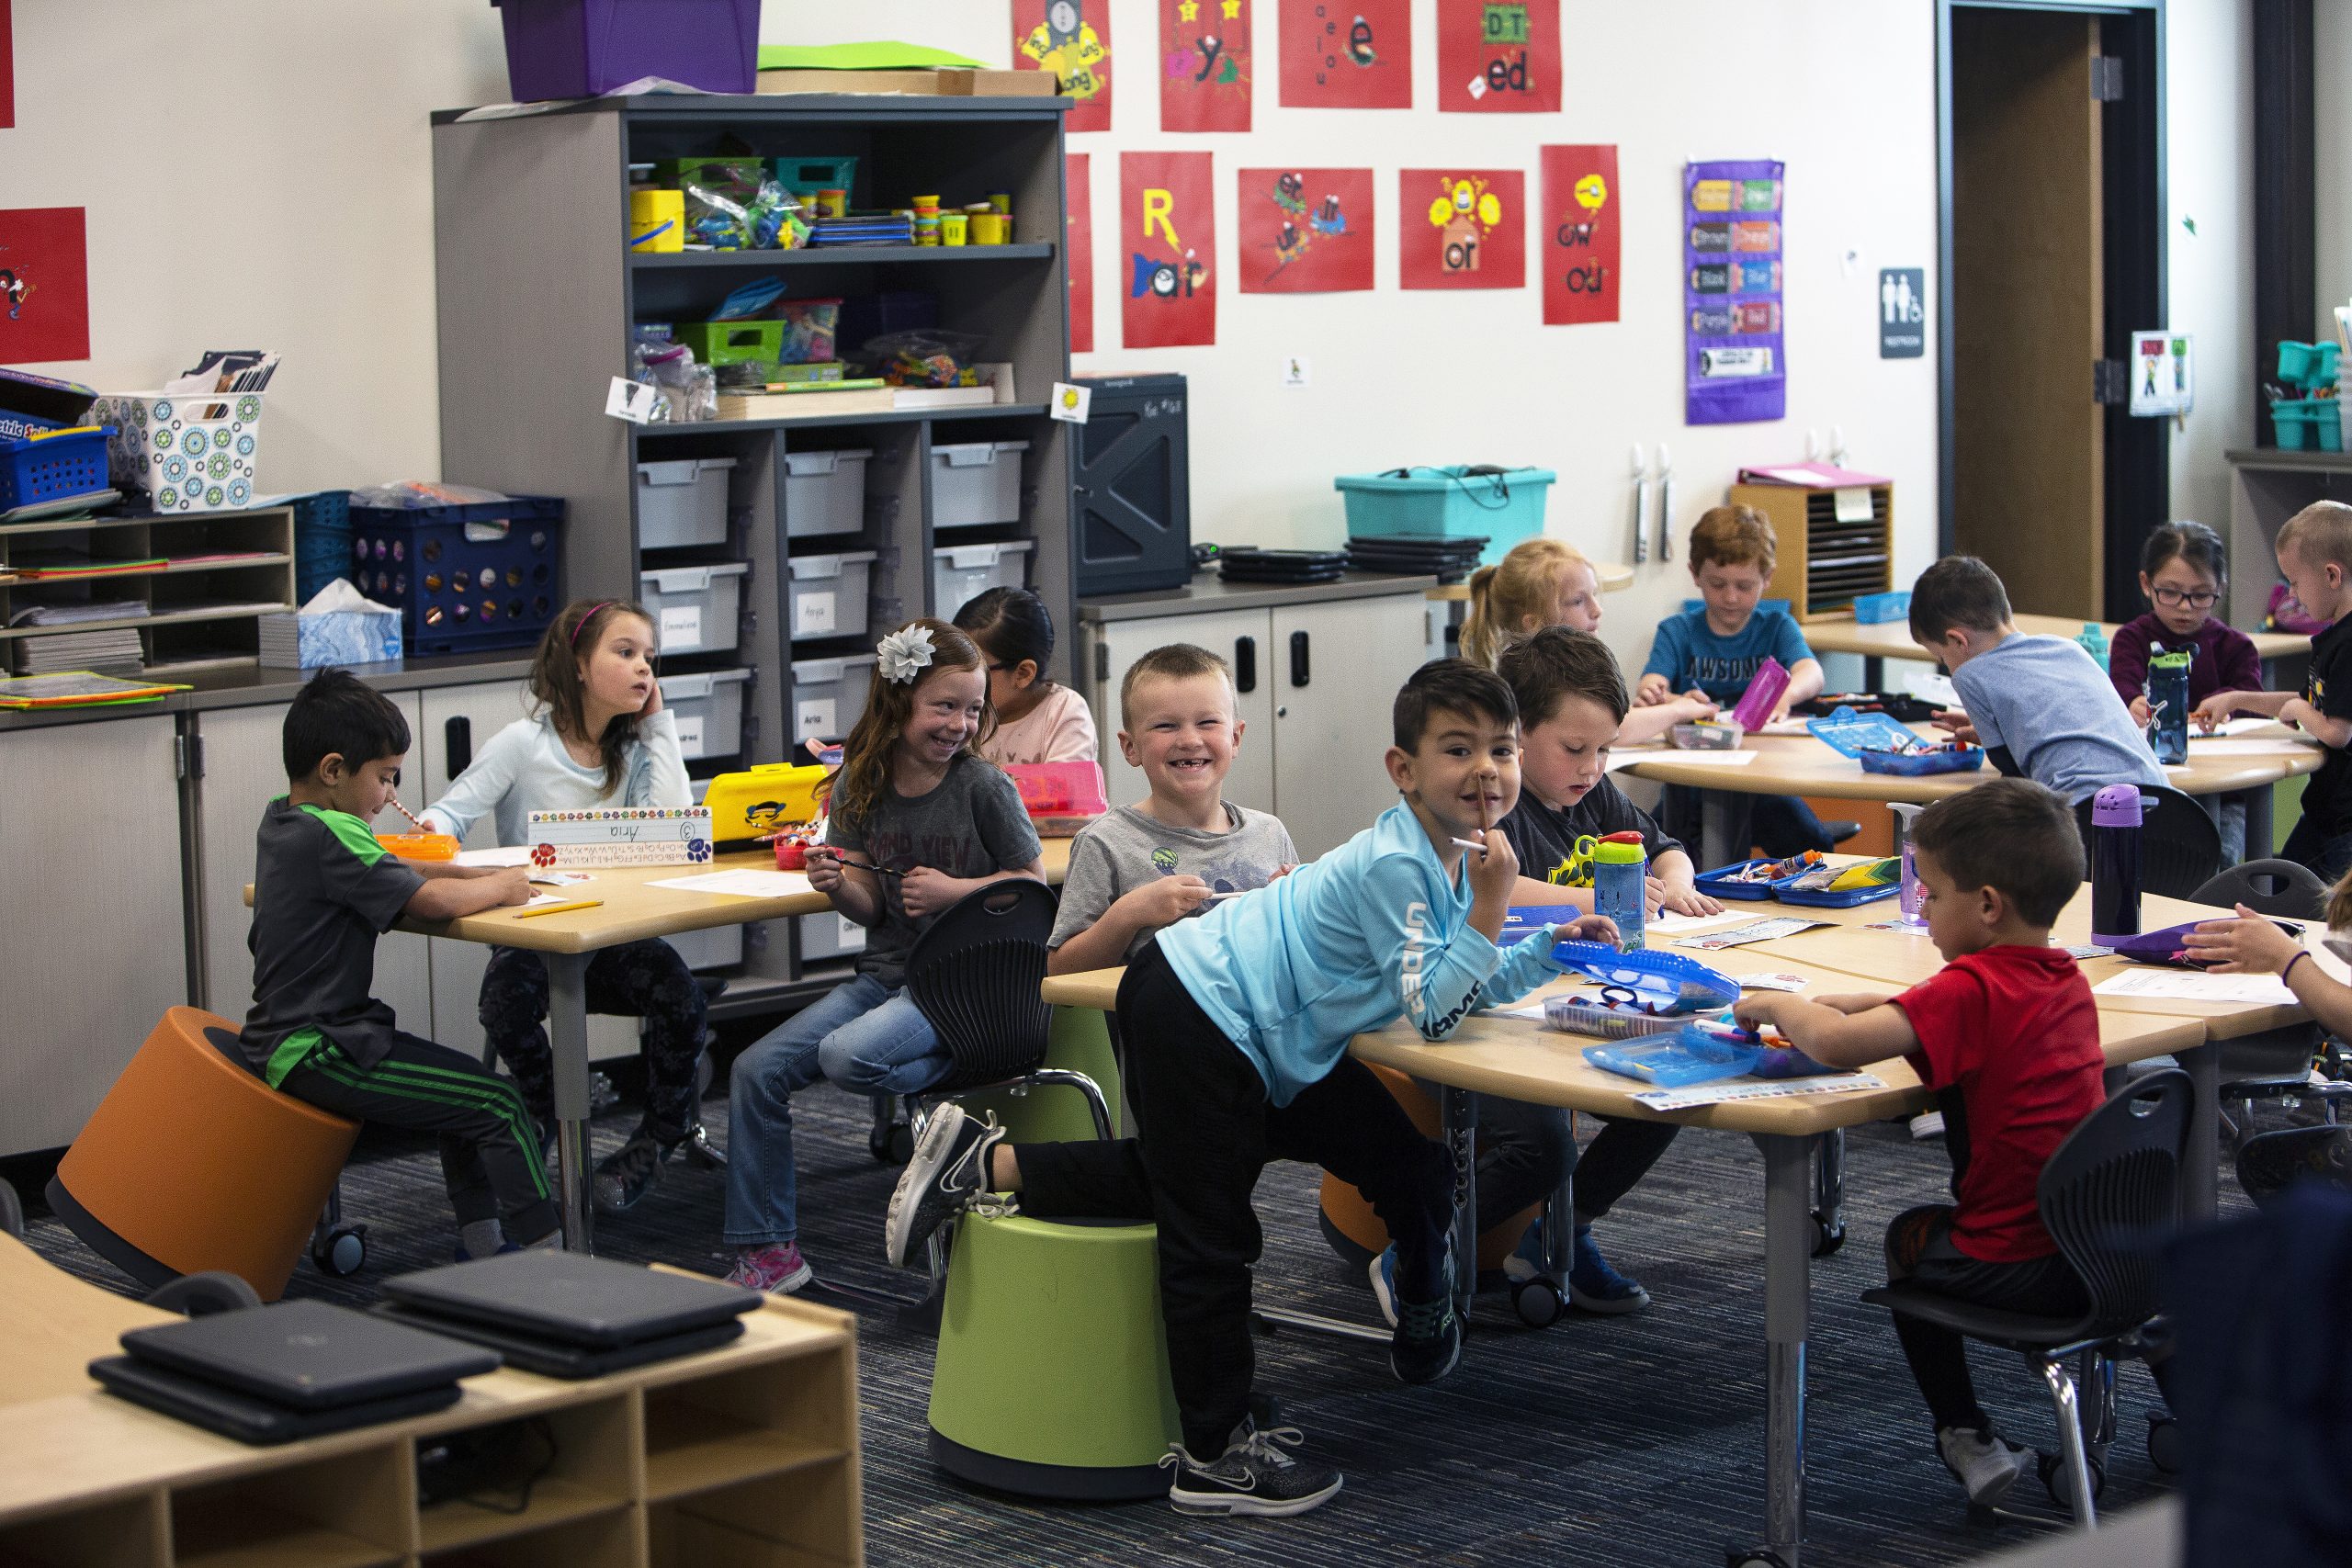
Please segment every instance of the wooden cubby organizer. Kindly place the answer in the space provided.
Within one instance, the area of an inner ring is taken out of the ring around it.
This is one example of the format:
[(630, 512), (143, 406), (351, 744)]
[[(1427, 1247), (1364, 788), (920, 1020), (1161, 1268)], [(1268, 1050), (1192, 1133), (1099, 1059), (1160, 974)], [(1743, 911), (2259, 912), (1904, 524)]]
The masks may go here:
[[(958, 607), (933, 603), (932, 551), (940, 545), (1028, 542), (1024, 583), (1046, 601), (1059, 626), (1058, 677), (1067, 682), (1077, 616), (1072, 572), (1069, 427), (1046, 416), (1051, 385), (1069, 379), (1062, 99), (758, 94), (602, 99), (518, 118), (469, 120), (454, 110), (433, 117), (443, 471), (455, 479), (567, 499), (566, 592), (573, 597), (632, 591), (645, 570), (743, 560), (742, 635), (734, 652), (663, 658), (663, 673), (748, 667), (741, 752), (689, 764), (695, 776), (788, 757), (799, 739), (793, 661), (865, 653), (895, 621)], [(731, 290), (771, 274), (797, 299), (920, 292), (936, 299), (938, 324), (982, 338), (973, 360), (1012, 367), (1013, 403), (636, 427), (602, 412), (610, 379), (627, 374), (635, 324), (705, 321)], [(920, 192), (957, 203), (1009, 193), (1019, 243), (998, 246), (865, 246), (774, 252), (630, 254), (626, 246), (628, 164), (728, 151), (774, 157), (856, 157), (853, 208), (903, 208)], [(725, 547), (671, 551), (640, 547), (635, 465), (691, 457), (729, 457), (730, 536)], [(1023, 441), (1018, 522), (936, 536), (929, 476), (936, 446), (979, 441)], [(763, 1010), (840, 979), (847, 960), (802, 956), (808, 923), (752, 928), (713, 1016)], [(856, 534), (793, 536), (786, 475), (791, 453), (870, 447), (864, 525)], [(792, 637), (793, 558), (875, 551), (863, 630)]]
[[(248, 1448), (88, 1390), (15, 1407), (0, 1436), (0, 1563), (11, 1568), (833, 1568), (863, 1562), (854, 1325), (849, 1314), (779, 1299), (748, 1317), (744, 1337), (728, 1348), (590, 1382), (568, 1382), (504, 1371), (469, 1381), (462, 1402), (438, 1416), (276, 1448)], [(554, 1455), (529, 1490), (419, 1506), (418, 1451), (440, 1439), (514, 1421), (542, 1422)]]
[[(18, 639), (126, 627), (139, 630), (145, 666), (153, 673), (166, 674), (215, 663), (253, 661), (258, 650), (258, 616), (293, 608), (296, 578), (292, 510), (275, 508), (32, 522), (0, 527), (0, 575), (67, 551), (96, 559), (164, 558), (164, 565), (101, 575), (0, 581), (0, 649)], [(146, 604), (146, 615), (51, 626), (17, 626), (15, 615), (32, 605), (128, 600)], [(0, 653), (0, 665), (13, 669), (14, 660)]]
[(1837, 517), (1836, 490), (1778, 485), (1736, 484), (1729, 489), (1729, 502), (1753, 507), (1771, 521), (1778, 545), (1776, 565), (1765, 596), (1788, 600), (1797, 621), (1850, 617), (1855, 597), (1889, 591), (1892, 584), (1892, 485), (1870, 485), (1871, 516), (1845, 521)]

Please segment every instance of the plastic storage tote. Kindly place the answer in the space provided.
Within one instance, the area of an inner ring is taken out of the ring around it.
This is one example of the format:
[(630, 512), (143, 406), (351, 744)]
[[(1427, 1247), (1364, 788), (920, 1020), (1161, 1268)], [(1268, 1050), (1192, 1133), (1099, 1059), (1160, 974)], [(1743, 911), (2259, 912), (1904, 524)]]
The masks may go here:
[(788, 636), (793, 638), (865, 635), (868, 627), (871, 571), (878, 554), (873, 550), (788, 558)]
[(794, 746), (808, 739), (838, 740), (844, 739), (864, 709), (878, 657), (869, 653), (832, 659), (803, 660), (791, 662)]
[(405, 508), (351, 505), (350, 580), (371, 598), (402, 610), (405, 652), (409, 657), (530, 646), (561, 607), (560, 539), (566, 502), (558, 496), (517, 496), (496, 502)]
[(693, 972), (733, 966), (743, 962), (744, 926), (736, 925), (707, 928), (671, 935), (662, 939), (670, 943)]
[(1551, 469), (1452, 467), (1403, 468), (1365, 475), (1341, 475), (1333, 480), (1345, 501), (1347, 533), (1351, 536), (1487, 537), (1481, 561), (1492, 565), (1519, 542), (1542, 533), (1547, 491), (1555, 476)]
[(648, 549), (726, 545), (729, 535), (729, 471), (737, 465), (733, 457), (639, 462), (636, 479), (639, 545)]
[(788, 538), (860, 534), (865, 522), (865, 486), (867, 465), (874, 453), (870, 447), (786, 452), (785, 513)]
[(856, 955), (865, 949), (867, 930), (842, 914), (827, 911), (797, 917), (801, 962), (805, 964)]
[(659, 679), (664, 706), (674, 712), (683, 758), (688, 761), (740, 755), (743, 749), (743, 713), (746, 686), (752, 673), (747, 668), (668, 675)]
[(0, 513), (105, 492), (109, 490), (108, 440), (116, 434), (112, 426), (94, 426), (36, 433), (17, 440), (0, 440)]
[(295, 498), (290, 502), (295, 513), (298, 603), (306, 603), (331, 581), (354, 570), (349, 490), (332, 490)]
[(740, 637), (740, 604), (743, 578), (750, 570), (747, 563), (734, 562), (641, 571), (641, 601), (655, 618), (659, 650), (667, 655), (732, 651)]
[(933, 612), (939, 618), (951, 620), (958, 607), (989, 589), (997, 586), (1023, 587), (1026, 558), (1035, 544), (1023, 541), (938, 547), (933, 550)]
[(492, 0), (502, 15), (511, 95), (518, 101), (594, 97), (644, 76), (659, 76), (711, 93), (747, 94), (753, 92), (761, 0)]
[(244, 508), (253, 498), (265, 394), (254, 392), (187, 396), (150, 391), (101, 396), (93, 418), (117, 429), (108, 445), (110, 471), (117, 487), (142, 489), (155, 513), (181, 513)]
[(1018, 523), (1022, 512), (1022, 455), (1030, 447), (1026, 440), (935, 445), (931, 450), (931, 488), (934, 529)]

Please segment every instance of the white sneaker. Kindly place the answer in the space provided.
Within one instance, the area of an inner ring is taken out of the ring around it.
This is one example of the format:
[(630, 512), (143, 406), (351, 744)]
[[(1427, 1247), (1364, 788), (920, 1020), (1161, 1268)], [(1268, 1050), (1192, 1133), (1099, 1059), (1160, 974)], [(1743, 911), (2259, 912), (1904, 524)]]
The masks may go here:
[(1992, 1433), (1964, 1428), (1940, 1428), (1937, 1437), (1938, 1452), (1948, 1469), (1967, 1489), (1972, 1504), (1986, 1507), (1997, 1504), (2018, 1480), (2036, 1467), (2036, 1457), (2032, 1451), (2009, 1443)]
[(1939, 1110), (1919, 1113), (1909, 1121), (1910, 1134), (1916, 1142), (1944, 1137), (1946, 1129), (1944, 1115)]

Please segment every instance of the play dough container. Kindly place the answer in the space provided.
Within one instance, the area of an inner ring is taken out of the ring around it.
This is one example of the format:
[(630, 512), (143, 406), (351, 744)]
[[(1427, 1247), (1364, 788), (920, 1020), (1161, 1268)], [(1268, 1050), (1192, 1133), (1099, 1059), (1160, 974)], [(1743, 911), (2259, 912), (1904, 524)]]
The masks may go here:
[(377, 840), (383, 848), (401, 859), (421, 862), (450, 862), (459, 853), (459, 842), (455, 837), (444, 834), (413, 832), (397, 834), (377, 834)]

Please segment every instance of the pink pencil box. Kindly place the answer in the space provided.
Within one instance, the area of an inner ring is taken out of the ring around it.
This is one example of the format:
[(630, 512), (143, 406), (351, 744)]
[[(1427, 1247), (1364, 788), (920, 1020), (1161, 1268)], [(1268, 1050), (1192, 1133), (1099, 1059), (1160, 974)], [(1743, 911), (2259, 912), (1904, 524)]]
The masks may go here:
[(1774, 659), (1769, 656), (1756, 672), (1730, 715), (1746, 732), (1754, 733), (1767, 723), (1792, 679), (1790, 671)]
[(1016, 784), (1023, 804), (1039, 833), (1046, 836), (1069, 836), (1108, 810), (1103, 776), (1100, 765), (1088, 760), (1031, 764), (1012, 764), (1004, 769)]

